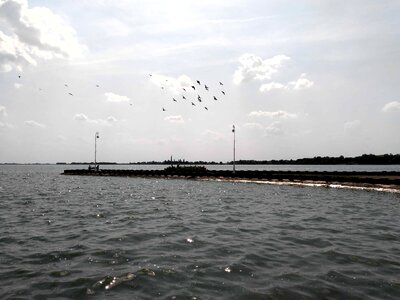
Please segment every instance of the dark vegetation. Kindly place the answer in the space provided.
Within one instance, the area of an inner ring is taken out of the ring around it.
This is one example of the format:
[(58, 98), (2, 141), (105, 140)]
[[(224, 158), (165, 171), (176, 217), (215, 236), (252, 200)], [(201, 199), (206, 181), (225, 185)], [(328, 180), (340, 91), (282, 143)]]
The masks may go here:
[(158, 161), (138, 162), (132, 162), (128, 164), (141, 165), (147, 165), (145, 164), (154, 165), (201, 165), (205, 165), (230, 164), (230, 162), (225, 162), (225, 163), (221, 161), (220, 162), (212, 161), (188, 161), (184, 159), (180, 159), (176, 160), (171, 160)]
[[(96, 162), (96, 164), (107, 165), (116, 165), (119, 163), (115, 162)], [(89, 164), (94, 164), (94, 162), (71, 162), (71, 165)], [(56, 163), (59, 164), (63, 164), (61, 163)]]
[(393, 155), (393, 154), (376, 155), (370, 154), (365, 154), (355, 157), (346, 157), (342, 156), (336, 157), (329, 157), (327, 156), (323, 157), (319, 156), (311, 158), (304, 158), (293, 160), (266, 160), (262, 161), (250, 160), (240, 160), (235, 163), (240, 164), (274, 164), (315, 165), (336, 165), (340, 164), (355, 165), (375, 165), (396, 164), (400, 164), (400, 154)]
[[(284, 160), (237, 160), (236, 165), (270, 165), (268, 164), (277, 165), (282, 165), (287, 164), (292, 165), (336, 165), (340, 164), (355, 165), (379, 165), (400, 164), (400, 154), (386, 154), (382, 155), (365, 154), (355, 157), (343, 157), (345, 156), (333, 157), (326, 156), (324, 157), (318, 156), (311, 158), (307, 158)], [(131, 163), (129, 164), (159, 164), (172, 165), (170, 164), (179, 165), (196, 165), (219, 164), (232, 164), (232, 161), (226, 163), (213, 161), (209, 162), (203, 161), (192, 161), (194, 162), (183, 160), (167, 160), (160, 162), (155, 161)]]

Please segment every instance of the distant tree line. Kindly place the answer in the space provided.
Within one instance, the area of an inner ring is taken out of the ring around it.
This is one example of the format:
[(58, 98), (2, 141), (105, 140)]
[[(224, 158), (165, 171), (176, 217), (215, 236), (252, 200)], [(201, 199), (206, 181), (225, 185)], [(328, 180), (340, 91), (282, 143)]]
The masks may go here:
[[(96, 162), (96, 164), (107, 165), (116, 165), (119, 163), (115, 162)], [(72, 162), (69, 164), (73, 165), (90, 164), (94, 164), (94, 162)], [(64, 164), (66, 163), (60, 162), (56, 163), (59, 164)]]
[[(386, 154), (382, 155), (364, 154), (363, 155), (354, 157), (347, 157), (341, 156), (335, 157), (323, 156), (316, 156), (312, 158), (305, 158), (285, 160), (237, 160), (236, 165), (336, 165), (340, 164), (351, 165), (381, 165), (400, 164), (400, 154)], [(152, 161), (144, 162), (132, 162), (129, 164), (142, 164), (165, 165), (206, 165), (210, 164), (214, 165), (219, 164), (233, 164), (233, 161), (224, 162), (206, 161), (187, 161), (183, 159), (177, 160)]]
[(235, 163), (238, 164), (250, 164), (248, 165), (257, 164), (279, 164), (283, 165), (287, 164), (294, 165), (334, 165), (343, 164), (350, 165), (354, 164), (359, 165), (379, 165), (396, 164), (400, 164), (400, 154), (388, 154), (380, 155), (368, 154), (364, 154), (356, 157), (343, 157), (345, 156), (333, 157), (326, 156), (324, 157), (318, 156), (311, 158), (304, 158), (293, 160), (292, 159), (288, 160), (240, 160)]
[(201, 165), (214, 164), (212, 165), (219, 164), (229, 164), (227, 163), (223, 163), (222, 161), (218, 162), (212, 161), (187, 161), (184, 159), (177, 159), (179, 160), (175, 160), (153, 161), (135, 162), (131, 162), (128, 164), (141, 165), (147, 165), (145, 164), (152, 165), (197, 165)]

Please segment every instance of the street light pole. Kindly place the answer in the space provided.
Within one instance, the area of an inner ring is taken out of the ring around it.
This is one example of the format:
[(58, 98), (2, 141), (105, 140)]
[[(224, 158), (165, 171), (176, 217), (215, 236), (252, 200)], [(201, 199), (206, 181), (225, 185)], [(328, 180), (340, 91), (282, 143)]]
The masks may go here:
[(233, 129), (232, 130), (234, 139), (233, 140), (233, 174), (235, 174), (235, 125), (233, 125)]
[(96, 132), (95, 135), (95, 166), (97, 163), (97, 140), (99, 137), (99, 132)]

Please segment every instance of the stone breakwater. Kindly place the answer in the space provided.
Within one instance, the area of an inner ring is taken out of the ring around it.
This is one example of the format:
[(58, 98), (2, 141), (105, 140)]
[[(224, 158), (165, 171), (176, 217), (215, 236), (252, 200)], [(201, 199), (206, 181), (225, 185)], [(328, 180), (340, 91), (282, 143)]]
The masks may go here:
[(303, 171), (236, 171), (234, 174), (232, 171), (222, 170), (185, 170), (185, 168), (171, 168), (167, 170), (135, 170), (113, 169), (103, 169), (98, 171), (94, 170), (81, 169), (73, 170), (65, 170), (63, 175), (100, 176), (112, 176), (135, 177), (177, 178), (196, 179), (216, 179), (261, 181), (286, 182), (310, 182), (332, 184), (338, 183), (342, 184), (368, 186), (388, 186), (395, 189), (400, 189), (400, 172), (325, 172)]

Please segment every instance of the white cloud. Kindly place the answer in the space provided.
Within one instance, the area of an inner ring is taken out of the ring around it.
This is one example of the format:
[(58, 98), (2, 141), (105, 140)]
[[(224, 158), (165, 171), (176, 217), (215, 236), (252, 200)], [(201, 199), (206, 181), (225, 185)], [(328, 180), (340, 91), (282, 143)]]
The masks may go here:
[(262, 117), (279, 118), (286, 119), (295, 118), (298, 116), (295, 114), (291, 113), (281, 110), (273, 112), (265, 111), (254, 111), (249, 113), (249, 116), (252, 117)]
[(78, 113), (73, 116), (73, 119), (79, 122), (84, 122), (101, 125), (104, 126), (112, 126), (112, 124), (118, 122), (118, 119), (113, 116), (108, 116), (107, 119), (91, 119), (86, 115), (83, 113)]
[(355, 129), (355, 128), (359, 127), (361, 123), (360, 120), (352, 120), (354, 121), (349, 121), (345, 123), (344, 124), (344, 128), (346, 131)]
[(285, 61), (290, 60), (290, 57), (283, 55), (277, 55), (271, 58), (263, 60), (262, 58), (252, 54), (247, 53), (242, 55), (239, 59), (240, 66), (235, 72), (233, 76), (233, 80), (235, 84), (239, 84), (246, 81), (255, 80), (253, 79), (260, 80), (271, 79), (272, 75), (277, 72), (282, 66)]
[(24, 122), (26, 126), (41, 128), (46, 128), (46, 126), (44, 124), (37, 122), (33, 120), (28, 120)]
[(169, 116), (164, 118), (164, 120), (169, 122), (172, 123), (183, 123), (185, 122), (182, 116), (180, 115), (176, 115), (178, 116)]
[(114, 116), (109, 116), (107, 119), (108, 122), (113, 123), (114, 123), (118, 121)]
[(273, 122), (273, 123), (269, 125), (269, 126), (265, 128), (265, 134), (268, 135), (281, 135), (285, 134), (285, 131), (283, 130), (280, 122)]
[[(17, 37), (11, 37), (6, 35), (0, 30), (0, 72), (9, 72), (14, 68), (21, 69), (21, 66), (26, 64), (33, 65), (37, 65), (37, 63), (32, 52), (30, 48), (25, 46), (22, 42), (19, 41)], [(1, 5), (0, 7), (0, 13), (1, 11)], [(1, 14), (0, 19), (1, 21)]]
[(0, 115), (4, 116), (5, 117), (9, 116), (8, 115), (6, 109), (6, 107), (2, 106), (0, 106)]
[(265, 127), (258, 123), (247, 123), (243, 126), (252, 129), (262, 130), (264, 132), (264, 136), (270, 136), (275, 135), (275, 136), (288, 134), (284, 129), (284, 124), (290, 119), (294, 119), (299, 116), (296, 114), (281, 110), (277, 111), (256, 111), (250, 112), (248, 116), (253, 117), (261, 117), (274, 119), (272, 123)]
[(386, 103), (382, 109), (383, 112), (393, 112), (400, 111), (400, 102), (396, 101), (391, 102), (387, 103)]
[(20, 70), (23, 65), (36, 65), (39, 59), (70, 58), (74, 58), (82, 56), (86, 48), (80, 44), (76, 36), (76, 32), (59, 16), (55, 14), (49, 9), (45, 7), (37, 7), (29, 8), (27, 0), (4, 0), (0, 2), (0, 21), (2, 21), (4, 31), (0, 31), (0, 71), (7, 72), (15, 68)]
[(13, 126), (11, 124), (7, 123), (0, 122), (0, 128), (12, 128)]
[(260, 86), (260, 91), (262, 92), (266, 91), (270, 91), (274, 89), (285, 89), (289, 88), (285, 85), (280, 83), (273, 82), (269, 82), (271, 83), (264, 84)]
[(85, 115), (86, 114), (80, 113), (78, 113), (74, 115), (73, 119), (77, 121), (84, 122), (92, 123), (96, 124), (100, 122), (99, 121), (90, 119), (90, 118)]
[[(239, 59), (240, 64), (238, 68), (234, 73), (233, 77), (233, 81), (235, 84), (239, 84), (243, 82), (254, 80), (270, 80), (274, 74), (278, 72), (285, 62), (291, 59), (291, 58), (283, 54), (274, 56), (271, 58), (263, 60), (262, 58), (253, 54), (247, 53), (242, 55)], [(275, 89), (288, 89), (299, 90), (309, 88), (314, 85), (314, 82), (306, 78), (306, 74), (302, 73), (298, 79), (285, 84), (274, 81), (262, 84), (259, 89), (261, 92), (274, 90)]]
[(295, 81), (292, 81), (288, 84), (294, 87), (292, 88), (296, 90), (306, 89), (312, 87), (314, 84), (314, 82), (310, 80), (305, 77), (307, 75), (304, 73), (302, 73), (300, 77)]
[(313, 86), (314, 82), (306, 78), (306, 74), (302, 73), (298, 79), (294, 81), (292, 81), (285, 85), (285, 84), (274, 82), (267, 83), (260, 86), (260, 91), (262, 92), (266, 91), (270, 91), (274, 89), (287, 89), (300, 90), (309, 88)]
[(74, 120), (81, 121), (88, 121), (89, 119), (86, 115), (82, 113), (77, 113), (79, 114), (75, 114), (73, 118)]
[[(178, 94), (182, 92), (182, 88), (187, 88), (193, 85), (194, 85), (193, 82), (190, 77), (184, 74), (181, 75), (175, 78), (173, 77), (157, 74), (152, 74), (150, 79), (152, 83), (161, 88), (167, 89), (171, 91), (176, 94)], [(189, 89), (186, 91), (190, 91)]]
[(131, 99), (126, 96), (119, 95), (111, 92), (108, 92), (104, 94), (106, 97), (106, 101), (109, 102), (119, 103), (122, 102), (129, 102), (130, 100)]

